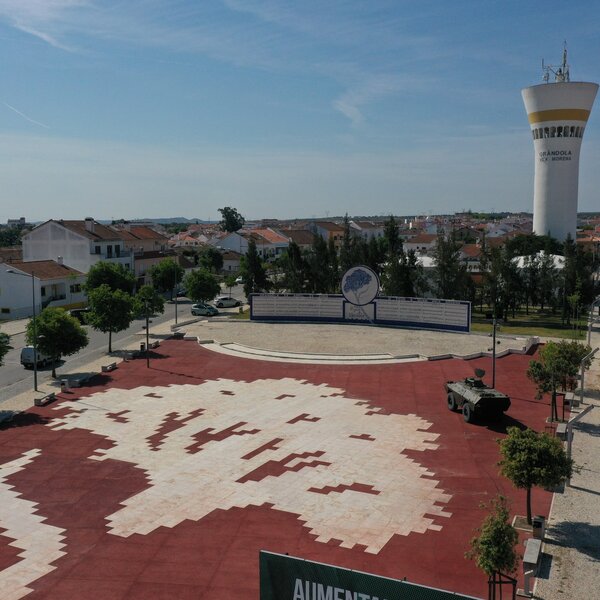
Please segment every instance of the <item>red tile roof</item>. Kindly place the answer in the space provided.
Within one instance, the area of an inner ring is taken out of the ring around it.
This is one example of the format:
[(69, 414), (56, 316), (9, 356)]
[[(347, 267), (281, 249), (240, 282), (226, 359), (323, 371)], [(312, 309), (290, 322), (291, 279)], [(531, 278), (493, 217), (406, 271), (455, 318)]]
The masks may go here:
[(121, 239), (128, 241), (133, 240), (141, 240), (154, 239), (166, 242), (168, 238), (165, 236), (149, 227), (143, 226), (138, 226), (127, 229), (115, 229), (121, 237)]
[(412, 238), (406, 242), (409, 243), (431, 243), (437, 241), (437, 235), (435, 234), (420, 233)]
[(268, 228), (264, 229), (256, 229), (252, 230), (252, 232), (262, 237), (270, 243), (288, 244), (288, 238), (273, 230)]
[(281, 230), (282, 235), (284, 235), (290, 240), (294, 242), (299, 246), (312, 245), (314, 240), (314, 235), (312, 231), (301, 229), (293, 229), (289, 230)]
[(119, 232), (107, 226), (101, 224), (95, 221), (93, 223), (93, 231), (88, 231), (86, 228), (86, 221), (82, 220), (59, 220), (54, 222), (56, 222), (73, 231), (90, 239), (95, 240), (118, 241), (123, 239)]
[(344, 225), (339, 225), (335, 223), (327, 221), (315, 221), (315, 226), (326, 230), (331, 232), (335, 232), (344, 231)]
[(482, 252), (481, 247), (476, 244), (464, 244), (460, 249), (461, 253), (466, 256), (470, 258), (478, 258)]
[(66, 265), (62, 265), (53, 260), (41, 260), (39, 261), (17, 262), (11, 263), (10, 268), (13, 268), (29, 275), (33, 274), (35, 278), (42, 280), (57, 279), (65, 278), (71, 275), (83, 275), (83, 273)]

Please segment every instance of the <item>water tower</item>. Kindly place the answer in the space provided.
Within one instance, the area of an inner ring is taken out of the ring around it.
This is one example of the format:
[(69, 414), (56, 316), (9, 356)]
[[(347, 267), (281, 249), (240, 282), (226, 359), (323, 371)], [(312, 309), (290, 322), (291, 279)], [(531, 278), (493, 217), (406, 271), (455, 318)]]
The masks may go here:
[[(542, 65), (544, 83), (523, 89), (522, 94), (534, 141), (535, 163), (533, 230), (537, 235), (550, 235), (562, 241), (570, 234), (574, 240), (576, 235), (579, 165), (581, 143), (598, 87), (596, 83), (570, 81), (569, 68), (567, 61), (567, 50), (565, 44), (561, 66)], [(549, 82), (552, 75), (555, 82)]]

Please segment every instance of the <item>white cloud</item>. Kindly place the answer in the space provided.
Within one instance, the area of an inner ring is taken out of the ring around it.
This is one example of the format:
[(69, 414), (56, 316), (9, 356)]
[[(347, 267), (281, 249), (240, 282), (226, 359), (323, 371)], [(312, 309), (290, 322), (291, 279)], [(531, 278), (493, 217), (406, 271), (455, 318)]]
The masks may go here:
[(72, 11), (90, 6), (90, 2), (86, 0), (0, 0), (0, 17), (17, 29), (34, 36), (55, 47), (65, 50), (72, 50), (71, 46), (60, 41), (56, 34), (61, 32)]

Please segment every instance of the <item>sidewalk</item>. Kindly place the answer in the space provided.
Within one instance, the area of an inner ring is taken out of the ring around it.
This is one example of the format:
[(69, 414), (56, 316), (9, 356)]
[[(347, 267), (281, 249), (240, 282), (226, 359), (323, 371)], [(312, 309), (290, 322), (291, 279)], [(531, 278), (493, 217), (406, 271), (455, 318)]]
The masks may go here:
[(7, 321), (0, 323), (0, 332), (6, 333), (10, 336), (17, 335), (25, 332), (27, 324), (29, 321), (29, 317), (24, 319), (18, 319), (10, 321)]
[[(557, 598), (574, 599), (598, 597), (598, 589), (600, 585), (600, 573), (597, 568), (600, 557), (600, 357), (597, 355), (585, 379), (585, 404), (572, 412), (580, 412), (589, 404), (595, 405), (592, 410), (573, 426), (573, 438), (572, 457), (578, 470), (572, 477), (571, 486), (565, 486), (564, 492), (555, 494), (545, 540), (534, 597), (539, 600), (553, 600)], [(591, 341), (592, 348), (600, 347), (600, 332), (594, 331)]]
[(139, 349), (139, 342), (135, 341), (124, 347), (112, 352), (110, 355), (105, 355), (86, 364), (76, 371), (62, 370), (57, 374), (58, 378), (55, 380), (51, 379), (38, 385), (38, 393), (31, 389), (6, 400), (0, 404), (1, 411), (23, 411), (32, 408), (35, 404), (35, 399), (40, 399), (52, 393), (60, 393), (61, 389), (60, 379), (79, 380), (86, 380), (102, 372), (102, 366), (114, 362), (118, 364), (123, 362), (125, 353)]

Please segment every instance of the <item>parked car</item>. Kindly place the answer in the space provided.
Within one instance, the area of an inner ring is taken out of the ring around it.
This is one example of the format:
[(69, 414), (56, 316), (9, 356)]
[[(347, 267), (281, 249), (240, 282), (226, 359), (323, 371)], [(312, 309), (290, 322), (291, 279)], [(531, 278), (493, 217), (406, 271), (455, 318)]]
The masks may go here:
[(229, 296), (223, 296), (216, 299), (215, 304), (216, 307), (221, 308), (237, 307), (241, 306), (241, 302), (238, 300)]
[[(33, 346), (25, 346), (21, 351), (20, 361), (22, 365), (26, 368), (33, 368), (35, 360), (34, 359), (34, 355), (35, 355)], [(38, 349), (37, 354), (37, 367), (43, 367), (52, 362), (52, 358), (42, 353)]]
[(235, 281), (236, 285), (243, 284), (244, 282), (244, 280), (242, 276), (238, 276)]
[(214, 306), (204, 303), (197, 303), (192, 305), (191, 310), (192, 315), (197, 316), (214, 316), (219, 314), (219, 312)]
[(90, 308), (80, 308), (78, 309), (72, 309), (68, 311), (70, 316), (77, 318), (80, 323), (85, 324), (86, 322), (86, 315), (90, 312)]
[(184, 289), (178, 289), (176, 292), (176, 296), (179, 297), (186, 297), (187, 293), (188, 292)]

